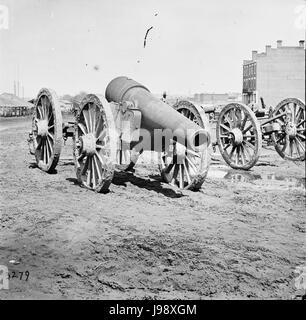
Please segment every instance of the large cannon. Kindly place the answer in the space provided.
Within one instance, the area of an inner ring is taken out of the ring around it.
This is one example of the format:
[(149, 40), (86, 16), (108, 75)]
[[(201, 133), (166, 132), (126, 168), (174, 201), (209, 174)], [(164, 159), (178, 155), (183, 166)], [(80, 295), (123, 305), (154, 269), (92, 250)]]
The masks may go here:
[(210, 161), (210, 133), (172, 108), (168, 105), (151, 94), (147, 88), (133, 80), (126, 77), (118, 77), (111, 81), (106, 89), (105, 96), (90, 94), (86, 95), (79, 104), (75, 117), (75, 121), (63, 124), (62, 117), (56, 94), (52, 90), (42, 89), (35, 100), (35, 105), (32, 124), (32, 130), (29, 135), (30, 152), (35, 155), (37, 166), (44, 171), (49, 172), (54, 170), (59, 160), (63, 138), (73, 137), (73, 151), (76, 173), (79, 183), (86, 188), (99, 192), (107, 191), (112, 180), (116, 168), (122, 170), (131, 171), (136, 163), (139, 156), (144, 150), (157, 151), (159, 156), (159, 167), (163, 180), (182, 189), (198, 190), (202, 185), (207, 174)]

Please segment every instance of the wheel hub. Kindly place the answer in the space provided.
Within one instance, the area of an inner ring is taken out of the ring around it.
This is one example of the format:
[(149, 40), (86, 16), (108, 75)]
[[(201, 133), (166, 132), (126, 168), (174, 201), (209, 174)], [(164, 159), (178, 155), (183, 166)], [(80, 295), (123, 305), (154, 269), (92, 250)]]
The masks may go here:
[(96, 151), (96, 139), (94, 135), (95, 134), (90, 133), (80, 137), (80, 147), (81, 153), (85, 153), (87, 155), (93, 155)]
[(291, 139), (295, 137), (297, 133), (297, 129), (295, 124), (291, 122), (288, 122), (286, 126), (286, 130), (285, 128), (286, 133)]
[(36, 125), (37, 127), (37, 134), (40, 136), (47, 136), (48, 132), (48, 121), (46, 120), (39, 120)]
[(233, 141), (233, 143), (237, 145), (242, 144), (243, 140), (243, 136), (242, 132), (239, 128), (235, 128), (233, 129), (232, 129), (230, 133), (231, 135), (231, 137)]

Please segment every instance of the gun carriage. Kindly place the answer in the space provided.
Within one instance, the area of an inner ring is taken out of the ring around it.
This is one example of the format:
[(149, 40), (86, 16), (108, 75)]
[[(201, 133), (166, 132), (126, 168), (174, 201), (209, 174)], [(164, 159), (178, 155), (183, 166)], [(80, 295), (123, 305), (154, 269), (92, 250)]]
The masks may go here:
[(207, 174), (210, 161), (210, 132), (177, 112), (170, 106), (152, 95), (147, 88), (133, 80), (125, 77), (118, 77), (111, 81), (106, 89), (105, 96), (89, 94), (82, 99), (76, 111), (74, 122), (63, 123), (62, 116), (56, 93), (49, 89), (41, 89), (36, 99), (32, 121), (32, 128), (28, 140), (31, 154), (35, 155), (37, 166), (42, 170), (49, 173), (55, 169), (60, 157), (63, 141), (70, 137), (73, 139), (73, 153), (76, 175), (80, 185), (97, 192), (103, 192), (107, 191), (112, 181), (115, 169), (128, 171), (132, 170), (139, 156), (144, 150), (157, 151), (159, 155), (159, 168), (163, 180), (182, 189), (198, 190), (202, 185)]
[(280, 102), (275, 108), (268, 111), (263, 107), (255, 112), (247, 105), (240, 103), (230, 103), (222, 107), (219, 112), (216, 107), (207, 107), (196, 104), (189, 101), (181, 100), (174, 104), (173, 108), (202, 127), (208, 129), (213, 123), (216, 127), (215, 137), (212, 142), (213, 147), (218, 146), (220, 153), (227, 164), (233, 168), (247, 170), (251, 168), (255, 165), (259, 158), (262, 146), (262, 142), (272, 141), (276, 151), (284, 159), (295, 161), (305, 161), (305, 155), (306, 127), (305, 120), (305, 103), (299, 99), (293, 98), (289, 98)]

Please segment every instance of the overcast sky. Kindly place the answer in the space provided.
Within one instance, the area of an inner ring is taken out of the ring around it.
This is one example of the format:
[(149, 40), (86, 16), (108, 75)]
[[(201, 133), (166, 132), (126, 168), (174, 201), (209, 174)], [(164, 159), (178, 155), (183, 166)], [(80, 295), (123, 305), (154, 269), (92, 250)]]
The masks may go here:
[[(269, 44), (275, 47), (277, 39), (282, 39), (284, 45), (296, 46), (299, 40), (305, 38), (305, 31), (297, 26), (299, 7), (305, 5), (305, 0), (136, 0), (0, 0), (0, 5), (6, 5), (9, 10), (9, 28), (0, 30), (0, 92), (13, 92), (13, 82), (17, 77), (17, 64), (27, 97), (35, 96), (41, 87), (48, 86), (61, 95), (65, 93), (75, 94), (82, 90), (94, 93), (104, 93), (106, 86), (111, 79), (120, 75), (126, 75), (146, 85), (152, 92), (157, 93), (165, 90), (170, 93), (192, 94), (196, 92), (241, 92), (242, 82), (242, 63), (244, 59), (250, 59), (252, 50), (264, 51), (265, 45)], [(148, 35), (146, 47), (142, 47), (147, 28), (153, 26)]]

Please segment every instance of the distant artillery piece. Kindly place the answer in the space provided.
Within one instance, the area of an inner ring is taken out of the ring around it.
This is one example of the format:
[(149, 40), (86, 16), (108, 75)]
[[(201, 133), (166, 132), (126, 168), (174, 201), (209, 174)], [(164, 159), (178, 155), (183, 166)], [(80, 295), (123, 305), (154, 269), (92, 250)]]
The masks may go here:
[[(54, 171), (60, 157), (63, 138), (73, 137), (73, 151), (76, 174), (80, 185), (97, 192), (103, 192), (107, 191), (112, 181), (115, 168), (128, 171), (134, 167), (140, 154), (145, 150), (155, 151), (159, 153), (159, 167), (163, 180), (182, 189), (196, 190), (200, 189), (207, 174), (210, 162), (210, 136), (209, 132), (188, 119), (163, 102), (152, 95), (147, 88), (131, 79), (124, 77), (118, 77), (111, 81), (106, 89), (105, 98), (100, 95), (89, 94), (84, 97), (76, 109), (75, 121), (63, 124), (61, 112), (57, 97), (54, 91), (47, 89), (41, 89), (35, 101), (31, 132), (28, 140), (31, 154), (35, 155), (37, 166), (42, 170), (48, 172)], [(161, 145), (156, 144), (157, 137), (154, 132), (167, 130), (176, 133), (169, 138), (162, 135)], [(145, 133), (149, 133), (150, 144), (144, 143)]]
[(240, 103), (230, 103), (223, 107), (219, 113), (214, 117), (210, 116), (216, 111), (216, 108), (201, 106), (188, 101), (182, 100), (174, 104), (173, 108), (208, 131), (210, 124), (203, 120), (205, 114), (210, 114), (209, 118), (216, 121), (216, 140), (212, 142), (213, 146), (218, 146), (221, 154), (226, 163), (233, 168), (247, 170), (253, 167), (256, 163), (260, 155), (263, 140), (271, 139), (276, 150), (281, 157), (288, 160), (297, 161), (305, 161), (305, 155), (306, 132), (305, 123), (305, 103), (298, 99), (294, 98), (290, 98), (282, 101), (277, 105), (275, 109), (270, 109), (268, 113), (262, 108), (254, 113), (250, 107)]

